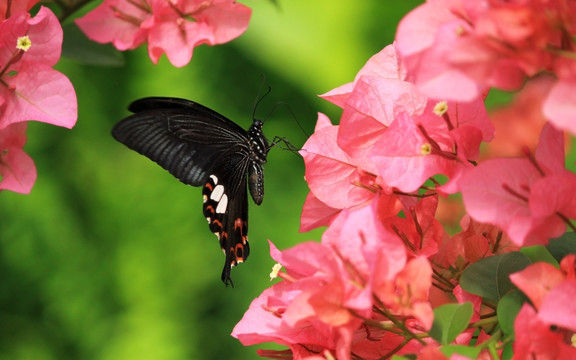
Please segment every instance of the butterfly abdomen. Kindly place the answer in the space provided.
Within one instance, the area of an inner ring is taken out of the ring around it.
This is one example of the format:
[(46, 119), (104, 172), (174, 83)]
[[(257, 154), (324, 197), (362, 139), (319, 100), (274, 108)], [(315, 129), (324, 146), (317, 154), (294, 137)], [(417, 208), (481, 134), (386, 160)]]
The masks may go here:
[(266, 163), (267, 158), (267, 154), (270, 148), (268, 143), (262, 132), (262, 127), (263, 123), (259, 120), (255, 120), (248, 131), (250, 142), (250, 156), (251, 162), (248, 171), (248, 186), (252, 197), (255, 203), (258, 205), (262, 204), (264, 193), (264, 180), (262, 164)]

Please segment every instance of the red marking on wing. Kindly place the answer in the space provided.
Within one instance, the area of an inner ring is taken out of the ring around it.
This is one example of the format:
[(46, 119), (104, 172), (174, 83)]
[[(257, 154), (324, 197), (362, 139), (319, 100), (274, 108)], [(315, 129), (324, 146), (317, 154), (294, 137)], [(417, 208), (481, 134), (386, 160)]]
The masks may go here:
[(211, 205), (206, 205), (204, 211), (205, 216), (207, 213), (208, 212), (213, 215), (215, 212), (215, 210), (213, 206)]
[(245, 222), (240, 218), (237, 218), (234, 223), (234, 230), (239, 230), (242, 234), (243, 230), (243, 227)]
[[(235, 253), (235, 257), (237, 262), (243, 262), (244, 260), (243, 253), (244, 255), (244, 248), (243, 244), (236, 244), (234, 252)], [(239, 253), (239, 252), (243, 255), (238, 255)]]

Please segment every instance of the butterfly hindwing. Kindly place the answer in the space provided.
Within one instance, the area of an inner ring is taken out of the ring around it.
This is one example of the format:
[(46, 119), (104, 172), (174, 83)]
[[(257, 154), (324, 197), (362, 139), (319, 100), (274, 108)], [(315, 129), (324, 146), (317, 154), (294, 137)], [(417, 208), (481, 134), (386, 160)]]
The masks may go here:
[[(226, 285), (233, 284), (230, 276), (231, 268), (246, 260), (249, 255), (248, 230), (248, 209), (246, 180), (247, 162), (240, 158), (235, 161), (223, 164), (214, 168), (214, 174), (210, 175), (203, 189), (203, 212), (209, 224), (210, 229), (217, 237), (225, 256), (225, 261), (222, 273), (222, 280)], [(237, 181), (241, 181), (241, 186), (237, 185)]]
[(248, 131), (243, 129), (225, 117), (210, 109), (192, 101), (175, 98), (152, 97), (138, 100), (132, 103), (129, 108), (134, 114), (119, 122), (114, 128), (112, 133), (116, 140), (156, 162), (184, 183), (194, 186), (203, 186), (203, 211), (212, 232), (216, 234), (226, 258), (221, 280), (227, 285), (233, 283), (230, 277), (231, 267), (246, 260), (249, 254), (248, 236), (248, 217), (247, 188), (249, 188), (253, 199), (259, 205), (262, 201), (264, 191), (262, 164), (266, 162), (266, 156), (270, 147), (261, 130), (262, 122), (256, 119)]

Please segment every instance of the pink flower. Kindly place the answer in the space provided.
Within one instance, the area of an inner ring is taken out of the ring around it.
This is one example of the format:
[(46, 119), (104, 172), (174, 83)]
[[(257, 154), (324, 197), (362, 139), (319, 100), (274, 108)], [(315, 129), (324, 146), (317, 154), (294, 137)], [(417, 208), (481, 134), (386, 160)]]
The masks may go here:
[[(488, 119), (481, 98), (469, 103), (445, 102), (425, 97), (418, 91), (405, 70), (403, 60), (398, 54), (394, 45), (390, 45), (371, 58), (359, 72), (353, 82), (333, 90), (321, 96), (344, 109), (340, 123), (329, 142), (346, 158), (345, 162), (373, 176), (366, 189), (377, 187), (384, 188), (394, 187), (408, 193), (416, 191), (430, 177), (440, 173), (449, 176), (454, 183), (465, 168), (472, 165), (468, 162), (477, 159), (480, 142), (490, 140), (493, 135), (493, 128)], [(451, 193), (457, 190), (450, 182), (441, 190)], [(315, 193), (318, 198), (331, 207), (340, 208), (331, 204)], [(327, 179), (332, 174), (325, 172)]]
[(443, 227), (434, 217), (438, 201), (438, 196), (428, 196), (417, 201), (416, 205), (404, 210), (405, 217), (391, 216), (383, 219), (383, 223), (385, 227), (389, 232), (397, 234), (402, 240), (407, 249), (408, 254), (415, 256), (419, 255), (429, 257), (437, 253), (439, 245), (442, 241), (445, 234)]
[(323, 235), (321, 243), (336, 250), (349, 266), (354, 269), (356, 274), (362, 277), (361, 283), (365, 283), (370, 279), (377, 278), (383, 281), (393, 279), (405, 265), (407, 253), (400, 237), (385, 227), (382, 220), (387, 218), (387, 210), (383, 211), (380, 199), (376, 199), (370, 205), (352, 209), (345, 209), (337, 216)]
[(427, 98), (416, 90), (415, 86), (408, 77), (401, 58), (397, 53), (396, 46), (393, 44), (386, 47), (381, 51), (369, 59), (362, 69), (357, 74), (353, 82), (341, 86), (321, 96), (323, 98), (343, 108), (343, 112), (337, 141), (339, 146), (351, 156), (357, 159), (366, 170), (372, 171), (369, 159), (366, 159), (367, 154), (383, 132), (390, 126), (397, 113), (402, 112), (412, 115), (418, 115), (423, 112), (427, 102)]
[(280, 275), (287, 279), (266, 290), (253, 302), (241, 321), (234, 328), (232, 336), (236, 337), (245, 345), (272, 341), (288, 346), (304, 345), (320, 352), (324, 349), (337, 353), (339, 358), (348, 359), (353, 332), (362, 321), (354, 316), (342, 305), (348, 295), (342, 285), (346, 283), (345, 279), (340, 277), (345, 271), (343, 264), (331, 248), (320, 244), (310, 242), (300, 244), (291, 249), (280, 252), (271, 244), (271, 255), (287, 269), (286, 275)]
[(444, 269), (453, 269), (457, 272), (463, 271), (466, 266), (483, 258), (496, 254), (519, 250), (518, 246), (511, 242), (508, 236), (502, 233), (501, 229), (493, 225), (479, 223), (467, 215), (461, 220), (462, 231), (449, 238), (445, 238), (438, 252), (432, 259), (433, 263)]
[(573, 333), (551, 326), (552, 324), (541, 319), (533, 308), (528, 304), (524, 304), (520, 311), (516, 317), (514, 325), (515, 334), (514, 351), (514, 355), (513, 359), (518, 360), (546, 359), (553, 360), (570, 360), (576, 358), (576, 348), (571, 343), (571, 338)]
[(85, 32), (90, 39), (102, 43), (112, 43), (119, 50), (133, 49), (148, 41), (148, 51), (151, 59), (156, 64), (162, 54), (166, 54), (169, 60), (174, 66), (181, 67), (187, 64), (191, 59), (194, 47), (203, 44), (214, 45), (227, 42), (241, 35), (247, 28), (251, 13), (250, 8), (231, 0), (214, 0), (210, 1), (196, 0), (139, 0), (135, 1), (121, 0), (106, 0), (97, 8), (80, 19), (76, 20), (76, 24)]
[(453, 100), (468, 101), (479, 97), (488, 87), (497, 87), (508, 91), (521, 87), (524, 76), (532, 76), (542, 69), (551, 67), (554, 53), (551, 48), (560, 46), (564, 30), (567, 36), (574, 27), (574, 18), (564, 15), (574, 11), (574, 4), (565, 0), (500, 2), (492, 1), (471, 2), (460, 0), (429, 0), (406, 16), (399, 25), (397, 36), (398, 48), (405, 57), (407, 68), (416, 78), (416, 82), (424, 93)]
[(50, 68), (59, 60), (62, 41), (62, 30), (56, 16), (47, 8), (41, 7), (37, 15), (32, 19), (28, 13), (22, 12), (17, 13), (0, 24), (0, 129), (14, 123), (31, 120), (35, 120), (70, 128), (75, 124), (77, 116), (77, 104), (75, 92), (69, 80), (62, 74)]
[(550, 264), (541, 262), (537, 262), (529, 266), (523, 270), (513, 274), (510, 277), (511, 281), (528, 297), (536, 309), (540, 309), (544, 298), (550, 290), (565, 280), (565, 276), (562, 271)]
[[(523, 270), (510, 275), (511, 280), (520, 290), (526, 294), (536, 309), (540, 310), (543, 305), (545, 299), (548, 295), (550, 291), (565, 282), (573, 283), (576, 279), (575, 270), (576, 272), (576, 255), (572, 254), (563, 258), (560, 264), (560, 270), (551, 264), (540, 262), (534, 263)], [(553, 297), (557, 300), (565, 296)], [(576, 326), (575, 321), (572, 326)]]
[(576, 76), (564, 79), (560, 79), (553, 87), (545, 100), (542, 110), (549, 120), (553, 124), (559, 128), (568, 130), (572, 135), (576, 134), (576, 121), (573, 120), (576, 116)]
[(430, 330), (434, 317), (429, 299), (429, 292), (432, 285), (432, 267), (426, 258), (422, 257), (417, 257), (408, 262), (405, 266), (392, 281), (379, 281), (373, 285), (375, 294), (383, 303), (386, 307), (391, 310), (394, 314), (415, 317), (420, 323), (424, 330)]
[(511, 281), (523, 292), (528, 296), (534, 306), (535, 310), (526, 303), (516, 318), (515, 323), (516, 342), (514, 347), (516, 359), (548, 358), (553, 359), (572, 359), (576, 354), (573, 337), (576, 332), (576, 306), (574, 302), (576, 295), (576, 255), (572, 254), (563, 258), (558, 269), (547, 263), (535, 263), (521, 271), (510, 275)]
[(546, 244), (549, 238), (561, 235), (565, 229), (565, 219), (576, 217), (576, 175), (564, 169), (564, 150), (562, 134), (548, 125), (542, 131), (535, 157), (502, 159), (491, 159), (466, 172), (459, 181), (465, 205), (471, 217), (480, 222), (485, 222), (497, 225), (506, 231), (511, 240), (518, 245)]
[(552, 72), (557, 76), (558, 80), (553, 86), (544, 102), (542, 110), (544, 114), (556, 127), (568, 130), (572, 135), (576, 134), (576, 123), (574, 119), (576, 115), (576, 106), (574, 102), (576, 90), (576, 62), (575, 57), (576, 47), (573, 40), (576, 32), (576, 2), (567, 0), (562, 1), (558, 0), (558, 11), (562, 17), (555, 25), (561, 29), (566, 28), (562, 38), (559, 42), (561, 51), (558, 51), (559, 56), (554, 59), (552, 66)]
[[(368, 202), (375, 196), (374, 189), (378, 187), (375, 183), (375, 177), (357, 166), (354, 160), (339, 147), (336, 140), (339, 128), (331, 124), (329, 119), (323, 114), (319, 114), (317, 124), (314, 133), (303, 146), (300, 152), (304, 159), (306, 166), (305, 176), (312, 195), (306, 203), (304, 213), (306, 217), (303, 223), (313, 223), (317, 225), (327, 225), (331, 217), (325, 215), (335, 213), (341, 209), (348, 208)], [(323, 203), (325, 211), (318, 213), (308, 211), (308, 207), (319, 208)], [(309, 225), (304, 229), (310, 229)], [(322, 218), (314, 220), (315, 217)], [(308, 216), (313, 216), (309, 220)]]
[(29, 193), (36, 179), (36, 169), (34, 163), (30, 157), (23, 151), (23, 147), (26, 141), (26, 136), (25, 134), (27, 126), (26, 122), (20, 122), (8, 126), (0, 130), (0, 189), (8, 190), (20, 193)]
[(493, 128), (488, 119), (482, 101), (477, 100), (467, 104), (439, 102), (430, 102), (422, 115), (411, 117), (405, 113), (398, 114), (388, 130), (381, 135), (371, 152), (372, 160), (384, 182), (405, 192), (414, 192), (429, 178), (437, 174), (443, 174), (449, 177), (450, 181), (442, 187), (442, 192), (453, 193), (457, 191), (456, 182), (465, 169), (472, 167), (471, 161), (475, 160), (478, 156), (481, 140), (488, 141), (493, 137)]
[(556, 83), (556, 79), (550, 75), (542, 75), (527, 82), (523, 88), (516, 94), (511, 102), (503, 106), (499, 106), (489, 113), (490, 119), (494, 125), (497, 136), (490, 142), (486, 144), (486, 148), (481, 152), (481, 158), (506, 157), (522, 156), (525, 148), (534, 151), (538, 143), (538, 138), (543, 126), (548, 122), (542, 111), (543, 103), (552, 86)]
[(142, 27), (143, 22), (152, 17), (152, 0), (138, 0), (134, 1), (120, 0), (107, 0), (83, 17), (76, 20), (75, 22), (82, 31), (92, 40), (101, 43), (112, 43), (117, 49), (122, 51), (136, 48), (145, 42), (147, 37), (147, 30)]
[[(397, 355), (410, 354), (416, 354), (420, 352), (424, 345), (412, 339), (405, 344), (405, 337), (382, 330), (378, 331), (367, 327), (359, 329), (355, 333), (355, 339), (351, 351), (357, 359), (374, 360), (389, 358), (391, 354)], [(406, 321), (408, 328), (417, 332), (419, 331), (411, 327), (413, 321)], [(373, 321), (385, 321), (386, 319), (382, 317), (374, 316)]]
[(281, 282), (265, 290), (261, 295), (252, 302), (248, 310), (242, 319), (235, 327), (231, 335), (237, 338), (245, 345), (251, 345), (260, 343), (273, 341), (284, 345), (301, 343), (306, 344), (316, 344), (323, 341), (318, 331), (311, 326), (291, 327), (283, 319), (283, 315), (291, 302), (301, 291), (303, 284), (295, 284), (288, 282)]
[[(407, 291), (403, 282), (401, 274), (405, 265), (406, 253), (400, 240), (383, 228), (376, 215), (378, 201), (374, 201), (371, 205), (352, 210), (346, 209), (340, 212), (324, 235), (321, 244), (311, 242), (300, 244), (288, 250), (278, 251), (271, 243), (271, 256), (287, 270), (279, 275), (284, 280), (264, 292), (253, 304), (234, 330), (233, 335), (246, 345), (271, 341), (290, 346), (293, 352), (302, 344), (318, 353), (328, 351), (340, 359), (350, 359), (351, 349), (368, 337), (381, 337), (385, 334), (379, 329), (367, 329), (362, 325), (363, 319), (379, 316), (373, 313), (373, 307), (382, 303), (374, 303), (374, 284), (388, 284), (388, 289), (397, 285)], [(392, 307), (403, 315), (413, 315), (427, 324), (431, 315), (422, 310), (419, 303), (422, 294), (419, 287), (414, 287), (415, 297), (404, 294), (403, 308)], [(387, 293), (382, 301), (396, 303), (398, 295)], [(416, 301), (416, 305), (406, 307), (407, 299)], [(379, 348), (389, 347), (391, 343), (382, 343)], [(397, 336), (397, 345), (402, 341)], [(420, 276), (423, 282), (427, 276)]]
[(494, 129), (488, 120), (482, 100), (464, 104), (428, 99), (420, 94), (409, 80), (394, 45), (390, 45), (371, 58), (360, 71), (353, 82), (333, 90), (322, 96), (345, 109), (339, 126), (334, 126), (324, 115), (320, 114), (315, 132), (306, 143), (301, 152), (306, 164), (306, 177), (311, 193), (304, 206), (301, 230), (308, 230), (317, 226), (328, 225), (339, 210), (367, 204), (377, 195), (390, 198), (386, 201), (390, 210), (389, 216), (396, 215), (405, 199), (400, 198), (396, 188), (405, 193), (415, 192), (432, 176), (439, 174), (449, 175), (452, 181), (442, 187), (442, 191), (451, 193), (457, 190), (454, 184), (465, 168), (473, 166), (469, 163), (477, 158), (480, 142), (491, 140)]
[[(0, 2), (0, 20), (4, 20), (19, 12), (26, 11), (30, 10), (39, 0), (21, 0), (17, 1), (8, 2), (10, 1), (4, 1)], [(8, 7), (8, 5), (9, 4), (12, 6)]]
[(572, 331), (574, 333), (576, 333), (576, 304), (574, 300), (576, 296), (576, 283), (575, 279), (570, 281), (565, 281), (552, 288), (544, 298), (540, 307), (538, 316), (544, 321)]
[(508, 90), (515, 90), (521, 87), (525, 79), (544, 71), (552, 72), (558, 79), (548, 94), (544, 96), (543, 114), (556, 126), (576, 134), (575, 115), (576, 73), (575, 48), (573, 39), (576, 31), (576, 3), (570, 0), (534, 1), (504, 1), (429, 0), (424, 4), (412, 11), (400, 23), (396, 37), (399, 51), (403, 55), (408, 72), (414, 78), (419, 90), (428, 95), (459, 101), (468, 101), (481, 97), (492, 87)]
[(62, 74), (51, 68), (59, 61), (62, 42), (62, 29), (55, 15), (47, 8), (41, 7), (36, 16), (32, 19), (29, 13), (15, 10), (28, 10), (36, 1), (22, 1), (8, 9), (3, 9), (2, 15), (11, 15), (0, 23), (0, 188), (22, 193), (29, 193), (36, 179), (36, 169), (32, 160), (22, 149), (26, 141), (25, 131), (27, 127), (25, 121), (34, 120), (71, 128), (75, 124), (77, 117), (77, 104), (75, 92), (69, 80)]
[(309, 192), (304, 203), (301, 218), (300, 227), (299, 232), (306, 232), (321, 226), (328, 226), (333, 218), (339, 213), (341, 209), (333, 208), (327, 205), (320, 200), (311, 192)]

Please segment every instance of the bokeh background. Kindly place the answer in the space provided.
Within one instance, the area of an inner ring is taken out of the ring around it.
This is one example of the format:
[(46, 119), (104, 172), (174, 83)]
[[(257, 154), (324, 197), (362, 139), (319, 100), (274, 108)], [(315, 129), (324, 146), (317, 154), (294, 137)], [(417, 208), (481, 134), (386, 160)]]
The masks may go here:
[(398, 20), (421, 1), (335, 1), (279, 0), (277, 5), (267, 0), (245, 0), (254, 11), (249, 28), (241, 38), (219, 47), (198, 46), (191, 61), (185, 68), (173, 68), (165, 58), (153, 66), (144, 47), (124, 54), (124, 66), (93, 66), (63, 58), (56, 68), (70, 78), (77, 92), (79, 109), (78, 124), (71, 130), (30, 122), (26, 149), (38, 167), (38, 179), (30, 195), (0, 192), (0, 359), (162, 359), (255, 359), (257, 348), (274, 348), (270, 345), (245, 347), (229, 334), (255, 297), (270, 285), (269, 274), (273, 262), (269, 256), (268, 238), (282, 249), (306, 240), (318, 240), (322, 232), (299, 234), (299, 216), (307, 191), (302, 160), (297, 154), (277, 148), (272, 149), (265, 167), (266, 195), (260, 208), (251, 203), (249, 233), (252, 251), (249, 260), (233, 270), (234, 288), (226, 288), (219, 279), (224, 257), (202, 214), (201, 189), (183, 185), (154, 163), (114, 141), (109, 132), (116, 122), (128, 115), (127, 106), (134, 99), (153, 95), (181, 97), (195, 100), (231, 118), (246, 129), (250, 124), (255, 101), (262, 94), (263, 82), (273, 90), (256, 109), (257, 118), (266, 118), (264, 131), (268, 138), (281, 135), (299, 148), (313, 130), (318, 110), (326, 113), (337, 122), (340, 110), (316, 96), (351, 81), (368, 58), (392, 42)]

